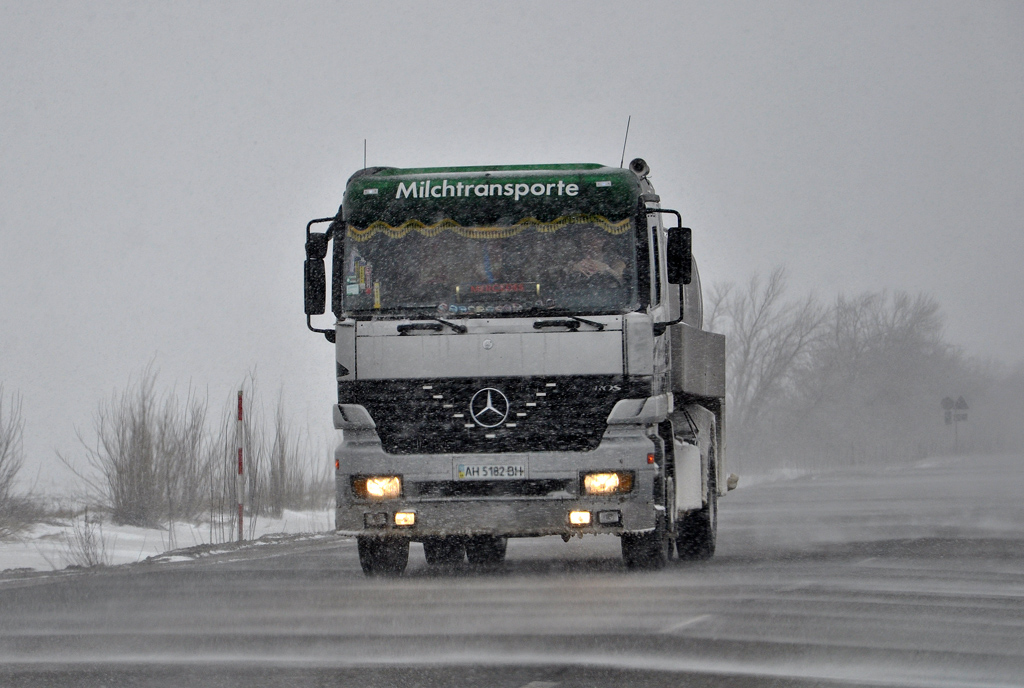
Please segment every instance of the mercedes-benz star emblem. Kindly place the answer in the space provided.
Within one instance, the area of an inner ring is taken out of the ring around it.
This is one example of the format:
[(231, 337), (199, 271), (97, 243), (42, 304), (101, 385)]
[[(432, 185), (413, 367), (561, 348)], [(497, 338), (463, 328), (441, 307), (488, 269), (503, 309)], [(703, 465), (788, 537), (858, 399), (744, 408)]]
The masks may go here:
[(509, 402), (506, 396), (499, 390), (495, 388), (485, 388), (478, 391), (472, 398), (470, 404), (470, 415), (477, 424), (485, 428), (492, 428), (501, 425), (507, 418), (509, 411)]

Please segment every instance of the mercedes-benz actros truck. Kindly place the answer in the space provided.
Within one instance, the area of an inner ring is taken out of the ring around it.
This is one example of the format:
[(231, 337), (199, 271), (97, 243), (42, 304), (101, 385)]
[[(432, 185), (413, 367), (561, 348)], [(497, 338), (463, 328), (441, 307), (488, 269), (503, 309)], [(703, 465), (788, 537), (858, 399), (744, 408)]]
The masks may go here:
[[(590, 163), (402, 169), (375, 166), (351, 176), (336, 216), (312, 220), (306, 227), (305, 306), (308, 327), (335, 344), (338, 397), (332, 416), (343, 437), (336, 451), (336, 531), (357, 538), (360, 563), (367, 575), (401, 573), (407, 565), (411, 542), (421, 542), (428, 564), (495, 566), (504, 560), (508, 537), (601, 534), (620, 537), (622, 557), (629, 568), (658, 568), (676, 553), (681, 558), (709, 558), (715, 551), (718, 498), (736, 483), (725, 471), (725, 337), (703, 330), (700, 281), (680, 212), (663, 208), (650, 182), (648, 163), (636, 158), (625, 169)], [(329, 249), (332, 326), (315, 328), (312, 318), (326, 309)]]

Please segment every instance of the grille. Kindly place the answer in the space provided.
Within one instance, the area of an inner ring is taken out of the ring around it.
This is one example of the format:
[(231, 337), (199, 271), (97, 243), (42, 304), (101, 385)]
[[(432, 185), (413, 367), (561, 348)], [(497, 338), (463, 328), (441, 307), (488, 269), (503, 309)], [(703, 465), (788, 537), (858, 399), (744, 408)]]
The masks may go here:
[[(364, 405), (374, 420), (385, 451), (392, 454), (491, 453), (538, 451), (588, 451), (597, 447), (605, 430), (607, 417), (617, 400), (633, 396), (647, 396), (639, 382), (634, 390), (622, 376), (588, 376), (582, 377), (362, 381), (339, 383), (339, 402)], [(485, 409), (487, 389), (491, 389), (491, 406), (502, 412), (507, 399), (508, 415), (502, 421), (500, 413)], [(491, 427), (483, 427), (474, 420), (471, 404), (478, 393), (474, 407), (480, 420)]]

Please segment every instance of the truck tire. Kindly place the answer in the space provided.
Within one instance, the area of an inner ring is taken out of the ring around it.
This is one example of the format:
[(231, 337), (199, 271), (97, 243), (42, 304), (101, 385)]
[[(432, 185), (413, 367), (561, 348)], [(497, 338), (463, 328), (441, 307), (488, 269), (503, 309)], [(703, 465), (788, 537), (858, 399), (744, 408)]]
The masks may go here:
[(409, 539), (394, 537), (373, 538), (360, 536), (357, 540), (357, 547), (361, 568), (366, 576), (398, 576), (404, 571), (408, 563), (409, 549)]
[(679, 560), (702, 560), (711, 558), (715, 554), (717, 535), (718, 507), (717, 483), (714, 468), (714, 454), (709, 459), (708, 493), (705, 505), (702, 509), (687, 513), (677, 525), (678, 538), (676, 544)]
[[(623, 560), (628, 569), (641, 570), (655, 570), (663, 568), (672, 556), (675, 543), (672, 535), (673, 525), (668, 518), (675, 510), (675, 487), (673, 478), (666, 476), (655, 479), (661, 483), (656, 482), (656, 496), (660, 504), (664, 505), (664, 509), (658, 517), (654, 531), (643, 533), (623, 533), (620, 541)], [(661, 463), (667, 463), (667, 459), (663, 459)]]
[(664, 525), (660, 522), (653, 532), (642, 533), (623, 533), (621, 537), (621, 548), (623, 560), (627, 568), (638, 570), (655, 570), (663, 568), (671, 556), (673, 543), (670, 537), (665, 531)]
[(466, 557), (466, 545), (464, 539), (459, 537), (436, 537), (425, 539), (422, 544), (426, 561), (430, 566), (453, 566), (462, 563)]
[(507, 547), (507, 537), (489, 536), (472, 536), (466, 541), (465, 546), (466, 553), (469, 563), (476, 566), (496, 566), (502, 563), (505, 559)]

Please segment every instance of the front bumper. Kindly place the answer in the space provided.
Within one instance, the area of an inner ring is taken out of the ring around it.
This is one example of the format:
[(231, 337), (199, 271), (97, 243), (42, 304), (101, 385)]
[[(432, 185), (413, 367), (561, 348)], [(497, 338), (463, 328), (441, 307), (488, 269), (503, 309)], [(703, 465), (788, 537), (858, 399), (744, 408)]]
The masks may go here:
[[(626, 424), (609, 425), (597, 449), (585, 452), (535, 452), (492, 454), (429, 454), (397, 455), (385, 453), (373, 427), (353, 425), (344, 428), (344, 441), (336, 448), (337, 531), (346, 535), (401, 536), (415, 540), (439, 536), (495, 535), (512, 537), (590, 533), (617, 534), (653, 530), (658, 513), (654, 498), (654, 481), (659, 468), (647, 458), (657, 450), (644, 425)], [(464, 490), (460, 488), (485, 486), (459, 479), (459, 465), (509, 465), (525, 467), (525, 475), (518, 481), (491, 481), (497, 494), (482, 494), (488, 490)], [(634, 472), (633, 488), (629, 493), (603, 496), (584, 495), (579, 481), (582, 473), (609, 470)], [(360, 499), (352, 493), (352, 475), (400, 475), (403, 482), (403, 496), (389, 500)], [(570, 525), (569, 512), (580, 510), (592, 512), (591, 524), (583, 526)], [(395, 512), (415, 512), (414, 526), (395, 526)], [(516, 494), (512, 486), (523, 487), (522, 493)], [(597, 515), (602, 512), (606, 512), (601, 524)]]

